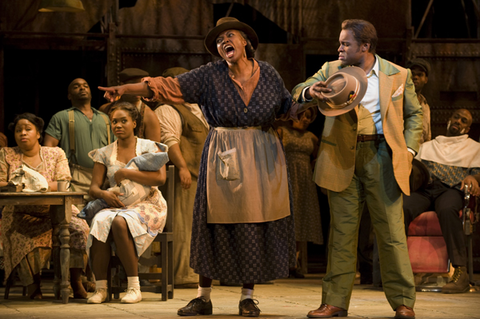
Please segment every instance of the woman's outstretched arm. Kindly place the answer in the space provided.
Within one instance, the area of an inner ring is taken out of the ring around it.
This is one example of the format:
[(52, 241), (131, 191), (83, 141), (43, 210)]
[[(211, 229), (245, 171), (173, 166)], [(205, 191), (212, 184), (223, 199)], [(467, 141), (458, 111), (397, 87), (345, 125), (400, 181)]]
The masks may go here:
[(153, 93), (145, 82), (138, 83), (133, 83), (121, 85), (120, 86), (104, 87), (99, 86), (98, 89), (105, 91), (104, 98), (111, 102), (118, 100), (123, 94), (128, 94), (140, 96), (150, 98), (153, 96)]

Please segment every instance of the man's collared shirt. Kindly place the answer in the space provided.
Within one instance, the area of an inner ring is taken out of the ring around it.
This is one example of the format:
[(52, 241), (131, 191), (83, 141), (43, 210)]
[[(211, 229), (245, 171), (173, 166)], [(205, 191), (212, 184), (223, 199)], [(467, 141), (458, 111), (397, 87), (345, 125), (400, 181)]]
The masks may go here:
[(358, 134), (364, 135), (383, 134), (383, 129), (380, 109), (379, 86), (379, 66), (378, 59), (376, 59), (373, 67), (367, 76), (368, 82), (367, 90), (358, 108)]
[[(59, 112), (54, 115), (50, 121), (45, 133), (60, 141), (58, 146), (64, 150), (70, 163), (74, 163), (87, 168), (93, 168), (93, 160), (87, 155), (91, 151), (103, 147), (109, 144), (108, 138), (107, 125), (103, 117), (101, 116), (99, 111), (92, 107), (93, 113), (92, 121), (74, 106), (70, 108)], [(75, 144), (75, 154), (71, 154), (70, 150), (69, 131), (69, 119), (68, 112), (73, 109), (74, 110)], [(112, 134), (110, 134), (112, 139)]]
[[(383, 134), (383, 129), (380, 109), (379, 86), (379, 63), (377, 58), (375, 61), (373, 68), (367, 76), (368, 80), (368, 85), (366, 93), (360, 104), (358, 114), (358, 134), (366, 135), (377, 134)], [(305, 93), (310, 87), (309, 85), (302, 90), (301, 96), (301, 100), (308, 102), (313, 100), (311, 99), (306, 99)]]

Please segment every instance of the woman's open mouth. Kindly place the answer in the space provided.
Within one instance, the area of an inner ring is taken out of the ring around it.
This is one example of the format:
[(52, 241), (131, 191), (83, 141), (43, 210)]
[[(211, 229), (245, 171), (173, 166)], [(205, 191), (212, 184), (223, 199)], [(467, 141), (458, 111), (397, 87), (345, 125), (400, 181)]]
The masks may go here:
[(230, 45), (226, 45), (224, 48), (225, 53), (228, 58), (232, 58), (235, 52), (235, 49)]

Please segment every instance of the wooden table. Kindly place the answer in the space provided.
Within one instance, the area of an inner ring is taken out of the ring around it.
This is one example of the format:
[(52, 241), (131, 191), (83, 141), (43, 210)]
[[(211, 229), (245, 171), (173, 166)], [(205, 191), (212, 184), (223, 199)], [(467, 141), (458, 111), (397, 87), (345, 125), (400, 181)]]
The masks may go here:
[(52, 244), (55, 275), (54, 289), (55, 297), (58, 299), (62, 298), (63, 303), (68, 303), (70, 291), (69, 286), (69, 272), (70, 250), (69, 242), (70, 238), (69, 225), (72, 215), (71, 204), (82, 204), (85, 193), (81, 192), (47, 192), (43, 193), (37, 192), (32, 193), (18, 192), (0, 192), (0, 206), (7, 205), (51, 205), (50, 211), (53, 229), (53, 246)]

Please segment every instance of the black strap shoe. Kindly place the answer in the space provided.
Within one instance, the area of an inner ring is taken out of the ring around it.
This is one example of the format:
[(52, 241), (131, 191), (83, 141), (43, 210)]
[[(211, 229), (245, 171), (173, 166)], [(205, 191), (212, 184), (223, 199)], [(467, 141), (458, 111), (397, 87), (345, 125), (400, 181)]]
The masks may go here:
[(186, 316), (207, 315), (211, 315), (212, 313), (212, 303), (210, 299), (207, 303), (207, 301), (202, 297), (198, 297), (190, 301), (185, 307), (181, 308), (176, 312), (180, 316)]
[(257, 306), (258, 302), (258, 300), (250, 299), (245, 299), (239, 302), (239, 315), (247, 317), (258, 317), (261, 311), (260, 310)]

